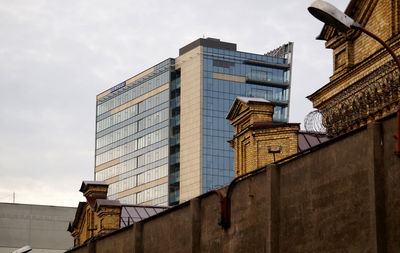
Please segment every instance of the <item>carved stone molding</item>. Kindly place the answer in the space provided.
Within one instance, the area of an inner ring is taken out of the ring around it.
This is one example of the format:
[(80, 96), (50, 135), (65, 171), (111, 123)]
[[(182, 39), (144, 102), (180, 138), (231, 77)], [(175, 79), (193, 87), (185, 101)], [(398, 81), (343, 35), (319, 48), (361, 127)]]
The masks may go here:
[(323, 117), (323, 123), (329, 136), (334, 137), (366, 124), (383, 116), (387, 113), (395, 111), (399, 97), (399, 72), (397, 66), (394, 61), (390, 61), (364, 77), (341, 92), (324, 108), (320, 110)]

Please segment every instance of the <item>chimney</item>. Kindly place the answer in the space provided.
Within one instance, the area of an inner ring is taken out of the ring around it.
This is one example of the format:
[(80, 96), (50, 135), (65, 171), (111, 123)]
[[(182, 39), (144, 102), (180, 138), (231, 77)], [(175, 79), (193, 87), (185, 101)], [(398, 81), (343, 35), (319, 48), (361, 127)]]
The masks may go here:
[(74, 221), (69, 224), (68, 230), (74, 238), (74, 246), (76, 247), (83, 244), (93, 237), (109, 233), (120, 229), (121, 209), (121, 203), (117, 200), (107, 200), (107, 196), (108, 184), (101, 181), (83, 181), (80, 190), (86, 198), (88, 202), (80, 202), (75, 215)]
[(83, 181), (80, 190), (83, 194), (92, 209), (94, 209), (96, 199), (107, 199), (108, 184), (102, 181)]
[(268, 100), (257, 98), (237, 97), (227, 117), (231, 125), (235, 128), (233, 139), (229, 142), (235, 151), (235, 175), (236, 177), (266, 165), (298, 152), (298, 132), (300, 128), (300, 123), (293, 123), (273, 122), (274, 104)]

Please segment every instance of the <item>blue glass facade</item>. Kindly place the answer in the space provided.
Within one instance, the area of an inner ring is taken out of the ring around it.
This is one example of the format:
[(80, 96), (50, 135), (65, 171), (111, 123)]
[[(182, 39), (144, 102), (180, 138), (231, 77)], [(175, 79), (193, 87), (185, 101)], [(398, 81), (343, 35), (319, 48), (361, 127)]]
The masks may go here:
[[(266, 55), (254, 54), (236, 51), (236, 44), (220, 41), (216, 39), (199, 39), (180, 49), (180, 58), (168, 59), (98, 95), (97, 100), (95, 172), (95, 179), (109, 182), (108, 198), (131, 204), (160, 205), (174, 205), (189, 199), (197, 194), (227, 185), (234, 178), (234, 151), (227, 142), (232, 139), (234, 131), (226, 117), (236, 97), (259, 97), (275, 102), (274, 121), (288, 122), (289, 106), (291, 49), (282, 53), (279, 48)], [(195, 104), (187, 102), (190, 95), (186, 89), (186, 112), (193, 110), (201, 114), (194, 120), (186, 120), (182, 126), (181, 119), (185, 118), (181, 111), (181, 89), (188, 86), (197, 88), (192, 92), (202, 92)], [(192, 143), (202, 143), (193, 156), (189, 153)], [(188, 127), (196, 126), (196, 135), (187, 135)], [(181, 161), (188, 158), (192, 159), (182, 168)], [(181, 154), (186, 151), (186, 156)], [(202, 46), (201, 52), (198, 46)]]
[[(95, 172), (95, 179), (109, 182), (108, 199), (119, 199), (122, 203), (135, 204), (168, 205), (168, 201), (169, 143), (169, 112), (170, 92), (169, 87), (171, 66), (174, 62), (171, 58), (153, 67), (149, 74), (135, 80), (128, 80), (113, 87), (107, 91), (105, 95), (97, 99), (96, 135)], [(151, 187), (143, 187), (147, 185)]]
[[(233, 135), (233, 128), (225, 117), (228, 113), (236, 97), (241, 96), (264, 98), (276, 103), (274, 116), (274, 121), (288, 122), (288, 110), (290, 79), (290, 69), (288, 65), (287, 59), (214, 48), (203, 47), (203, 73), (204, 77), (203, 82), (203, 144), (202, 193), (206, 192), (212, 189), (219, 188), (230, 183), (234, 176), (234, 152), (227, 142)], [(230, 76), (241, 77), (244, 82), (225, 80), (215, 73), (224, 74)]]

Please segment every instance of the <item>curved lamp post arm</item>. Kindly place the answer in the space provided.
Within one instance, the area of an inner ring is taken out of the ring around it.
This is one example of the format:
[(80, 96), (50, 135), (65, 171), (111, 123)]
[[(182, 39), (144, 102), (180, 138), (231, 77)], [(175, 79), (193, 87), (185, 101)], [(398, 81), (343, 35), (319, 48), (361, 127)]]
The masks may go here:
[(385, 48), (390, 54), (391, 55), (400, 71), (400, 60), (391, 47), (385, 42), (380, 38), (365, 28), (361, 26), (352, 26), (353, 29), (359, 30), (365, 33), (377, 41), (382, 45), (385, 47)]
[[(365, 28), (361, 26), (350, 26), (353, 28), (361, 31), (368, 35), (380, 43), (389, 53), (392, 57), (395, 62), (396, 63), (399, 70), (399, 76), (400, 74), (400, 61), (399, 57), (398, 57), (390, 46), (380, 38)], [(398, 96), (399, 99), (397, 111), (397, 125), (396, 132), (394, 137), (395, 137), (397, 141), (396, 142), (395, 154), (400, 157), (400, 90)], [(399, 86), (400, 84), (400, 76), (399, 78)]]

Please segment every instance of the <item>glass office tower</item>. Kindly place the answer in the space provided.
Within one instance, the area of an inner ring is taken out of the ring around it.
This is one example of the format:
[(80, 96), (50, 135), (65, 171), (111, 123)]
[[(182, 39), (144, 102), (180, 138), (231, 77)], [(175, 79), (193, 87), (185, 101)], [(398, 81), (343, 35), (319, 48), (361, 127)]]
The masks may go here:
[(290, 76), (293, 43), (286, 44), (264, 55), (240, 52), (236, 50), (236, 44), (224, 42), (216, 39), (208, 38), (197, 40), (180, 49), (179, 56), (175, 59), (169, 59), (98, 95), (97, 100), (96, 161), (95, 178), (109, 183), (109, 199), (119, 199), (123, 203), (157, 205), (174, 205), (199, 195), (212, 189), (219, 188), (229, 183), (234, 178), (234, 152), (227, 142), (233, 135), (233, 128), (225, 118), (237, 96), (259, 97), (275, 102), (274, 120), (287, 122), (289, 111)]
[(202, 157), (203, 161), (202, 172), (203, 179), (202, 184), (202, 193), (226, 185), (232, 180), (234, 173), (234, 150), (227, 145), (227, 140), (232, 139), (233, 133), (233, 129), (226, 117), (236, 97), (257, 97), (266, 99), (275, 103), (274, 113), (273, 117), (275, 121), (287, 122), (288, 118), (290, 75), (290, 67), (286, 58), (281, 58), (220, 49), (208, 47), (203, 47), (203, 58), (204, 64), (203, 73), (204, 77), (203, 82), (203, 144)]
[(170, 70), (174, 60), (168, 59), (138, 75), (121, 83), (102, 93), (97, 96), (95, 179), (109, 182), (108, 199), (118, 199), (124, 203), (139, 204), (168, 205), (168, 170), (169, 148), (169, 88)]

